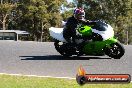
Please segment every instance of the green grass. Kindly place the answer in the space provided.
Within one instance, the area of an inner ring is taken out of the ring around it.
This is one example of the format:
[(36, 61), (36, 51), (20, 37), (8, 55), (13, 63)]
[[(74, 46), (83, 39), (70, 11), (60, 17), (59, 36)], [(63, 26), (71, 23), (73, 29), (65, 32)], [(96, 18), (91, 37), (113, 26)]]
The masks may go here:
[(82, 86), (78, 85), (76, 82), (76, 80), (66, 79), (50, 78), (46, 78), (34, 77), (18, 76), (1, 75), (0, 75), (0, 88), (132, 88), (132, 83), (128, 84), (86, 84)]

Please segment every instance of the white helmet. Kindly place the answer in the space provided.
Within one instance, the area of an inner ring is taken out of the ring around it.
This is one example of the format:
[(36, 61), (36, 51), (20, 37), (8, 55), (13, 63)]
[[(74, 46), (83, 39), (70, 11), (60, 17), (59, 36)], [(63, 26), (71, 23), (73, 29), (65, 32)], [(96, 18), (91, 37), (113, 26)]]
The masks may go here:
[(75, 18), (79, 20), (81, 20), (85, 18), (85, 11), (81, 8), (77, 8), (73, 11), (75, 12), (73, 13)]

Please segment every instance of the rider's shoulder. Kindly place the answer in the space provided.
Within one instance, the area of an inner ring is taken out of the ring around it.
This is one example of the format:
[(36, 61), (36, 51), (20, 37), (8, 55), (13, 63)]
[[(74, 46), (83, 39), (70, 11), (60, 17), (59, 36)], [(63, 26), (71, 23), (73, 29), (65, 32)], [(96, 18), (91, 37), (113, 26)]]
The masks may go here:
[(76, 17), (72, 16), (67, 19), (69, 20), (75, 20), (75, 18)]

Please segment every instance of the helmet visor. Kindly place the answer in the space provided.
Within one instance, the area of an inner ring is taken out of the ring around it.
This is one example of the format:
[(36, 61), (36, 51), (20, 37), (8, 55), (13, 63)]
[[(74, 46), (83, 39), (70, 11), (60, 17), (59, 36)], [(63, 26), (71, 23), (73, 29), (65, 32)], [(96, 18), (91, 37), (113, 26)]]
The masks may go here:
[(84, 19), (85, 17), (85, 13), (83, 11), (82, 13), (76, 14), (76, 18), (80, 19)]

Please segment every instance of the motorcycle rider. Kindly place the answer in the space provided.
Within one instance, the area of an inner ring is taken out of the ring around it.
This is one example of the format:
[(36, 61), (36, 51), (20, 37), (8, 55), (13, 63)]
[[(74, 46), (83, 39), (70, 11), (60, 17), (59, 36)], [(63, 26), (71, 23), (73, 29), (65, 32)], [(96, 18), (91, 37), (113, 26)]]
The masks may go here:
[(87, 21), (86, 22), (85, 15), (85, 11), (81, 8), (76, 8), (73, 13), (73, 16), (69, 17), (64, 28), (63, 35), (63, 36), (67, 42), (68, 43), (70, 43), (74, 45), (75, 43), (76, 45), (75, 40), (76, 38), (80, 36), (81, 38), (81, 35), (77, 36), (79, 35), (76, 35), (76, 28), (78, 24), (81, 24), (79, 23), (90, 25), (88, 24), (93, 24), (93, 22)]

